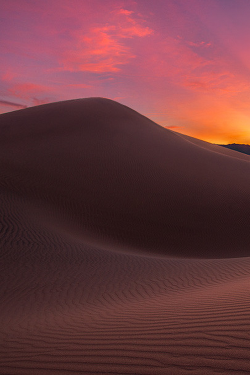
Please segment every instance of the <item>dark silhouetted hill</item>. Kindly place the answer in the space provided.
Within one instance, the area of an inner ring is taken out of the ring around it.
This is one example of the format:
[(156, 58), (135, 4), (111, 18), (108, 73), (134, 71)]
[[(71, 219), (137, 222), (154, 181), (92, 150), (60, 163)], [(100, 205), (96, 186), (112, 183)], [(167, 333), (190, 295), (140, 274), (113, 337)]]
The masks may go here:
[(220, 146), (233, 150), (250, 155), (250, 145), (246, 144), (240, 144), (232, 143), (234, 144), (220, 145)]

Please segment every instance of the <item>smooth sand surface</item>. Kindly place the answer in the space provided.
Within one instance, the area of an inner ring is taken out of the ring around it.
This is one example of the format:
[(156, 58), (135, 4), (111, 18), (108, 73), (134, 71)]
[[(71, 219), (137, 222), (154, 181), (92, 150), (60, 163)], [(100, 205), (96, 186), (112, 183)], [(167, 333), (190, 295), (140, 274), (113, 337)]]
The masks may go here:
[(67, 374), (249, 374), (250, 370), (250, 156), (245, 155), (164, 129), (131, 109), (107, 99), (91, 98), (49, 104), (0, 115), (0, 239), (1, 243), (0, 276), (0, 371), (0, 375)]

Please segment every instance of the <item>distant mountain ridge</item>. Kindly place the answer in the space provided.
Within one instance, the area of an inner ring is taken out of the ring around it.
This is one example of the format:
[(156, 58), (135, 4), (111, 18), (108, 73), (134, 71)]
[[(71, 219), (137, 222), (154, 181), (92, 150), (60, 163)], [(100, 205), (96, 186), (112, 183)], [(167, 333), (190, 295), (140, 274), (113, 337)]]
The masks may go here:
[(233, 144), (222, 145), (220, 144), (218, 145), (235, 151), (236, 151), (247, 154), (248, 155), (250, 155), (250, 145), (246, 144), (241, 144), (231, 143)]

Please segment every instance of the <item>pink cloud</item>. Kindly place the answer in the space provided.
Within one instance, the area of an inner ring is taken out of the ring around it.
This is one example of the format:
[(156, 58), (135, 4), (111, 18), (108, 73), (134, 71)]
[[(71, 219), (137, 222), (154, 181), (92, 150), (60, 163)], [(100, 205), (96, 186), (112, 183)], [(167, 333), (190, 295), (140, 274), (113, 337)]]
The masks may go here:
[(53, 101), (53, 89), (50, 87), (42, 85), (31, 83), (16, 83), (18, 84), (13, 84), (9, 87), (8, 91), (8, 95), (25, 100), (28, 104), (32, 106), (35, 105), (45, 104), (50, 102)]
[(128, 16), (134, 13), (135, 12), (124, 9), (120, 9), (116, 12), (119, 14), (122, 14)]
[(4, 81), (9, 82), (7, 81), (11, 81), (18, 75), (15, 72), (11, 71), (9, 70), (11, 69), (6, 68), (5, 72), (6, 73), (2, 74), (1, 79)]
[(19, 98), (23, 98), (26, 99), (35, 94), (46, 93), (49, 91), (51, 91), (51, 88), (45, 86), (32, 83), (18, 83), (20, 84), (15, 84), (8, 89), (9, 93), (14, 96)]
[(129, 63), (131, 59), (136, 57), (130, 46), (126, 43), (126, 39), (137, 37), (146, 37), (154, 32), (148, 27), (143, 25), (143, 22), (134, 15), (132, 16), (133, 12), (122, 9), (120, 10), (111, 12), (110, 20), (104, 23), (104, 25), (96, 27), (92, 26), (86, 31), (81, 30), (75, 33), (74, 48), (66, 51), (61, 60), (62, 69), (70, 71), (84, 71), (97, 73), (116, 72), (121, 71), (121, 66)]
[(113, 25), (100, 28), (92, 28), (87, 35), (79, 37), (74, 50), (67, 51), (64, 55), (65, 55), (62, 60), (63, 70), (76, 71), (84, 71), (100, 73), (109, 72), (115, 72), (119, 71), (119, 65), (127, 63), (134, 56), (126, 46), (119, 42), (119, 40), (113, 35), (114, 29)]
[(202, 42), (196, 42), (189, 41), (185, 42), (190, 46), (193, 47), (208, 47), (212, 46), (212, 43), (210, 42), (200, 41)]
[(223, 71), (223, 67), (221, 67), (217, 72), (212, 70), (205, 71), (200, 73), (195, 76), (191, 74), (185, 76), (184, 81), (184, 85), (196, 91), (211, 92), (216, 92), (221, 95), (233, 95), (238, 93), (247, 91), (250, 87), (249, 83), (248, 83), (240, 77), (235, 75), (227, 70)]
[[(144, 62), (138, 61), (138, 68), (139, 74), (143, 74), (146, 80), (155, 87), (157, 84), (161, 86), (164, 79), (167, 86), (171, 81), (171, 84), (177, 87), (199, 93), (208, 93), (221, 95), (230, 97), (239, 93), (244, 93), (250, 89), (250, 85), (243, 75), (232, 67), (230, 62), (225, 55), (221, 54), (219, 49), (213, 43), (202, 41), (198, 43), (191, 43), (183, 37), (173, 37), (169, 36), (162, 38), (157, 34), (157, 38), (152, 37), (152, 43), (148, 45), (148, 57)], [(203, 49), (209, 47), (209, 53), (203, 53)], [(194, 44), (197, 48), (193, 48)]]

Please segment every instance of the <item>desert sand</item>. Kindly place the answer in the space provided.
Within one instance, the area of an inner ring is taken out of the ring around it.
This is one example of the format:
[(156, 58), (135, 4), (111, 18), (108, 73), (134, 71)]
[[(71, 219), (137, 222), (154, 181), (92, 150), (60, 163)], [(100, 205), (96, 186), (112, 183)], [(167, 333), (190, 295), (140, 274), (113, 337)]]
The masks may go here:
[(0, 336), (0, 375), (101, 374), (198, 374), (250, 374), (250, 156), (186, 136), (163, 128), (131, 109), (108, 99), (90, 98), (48, 104), (0, 115), (0, 255)]

